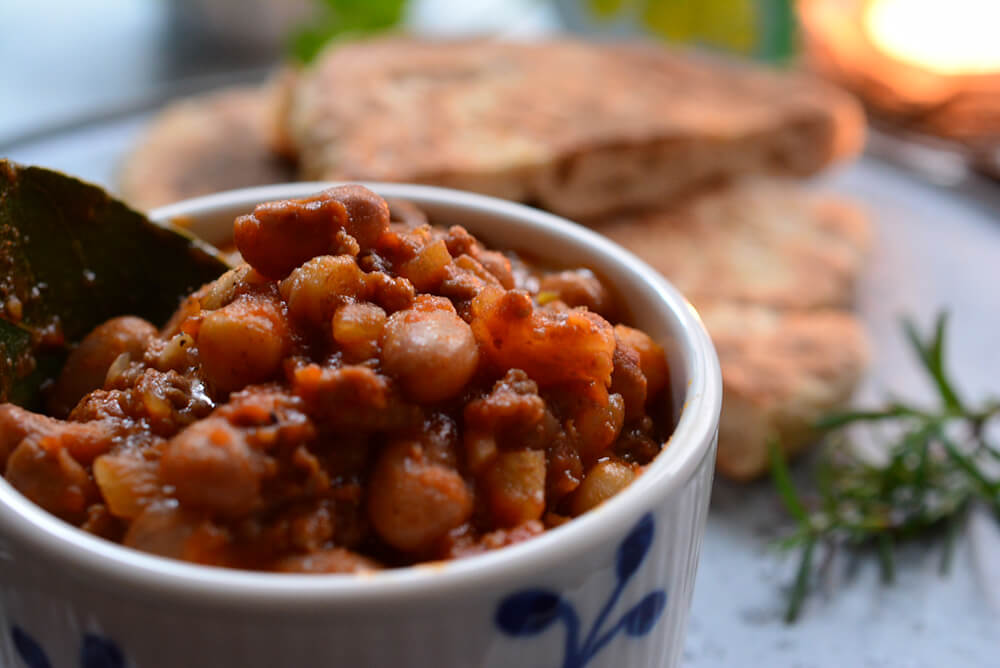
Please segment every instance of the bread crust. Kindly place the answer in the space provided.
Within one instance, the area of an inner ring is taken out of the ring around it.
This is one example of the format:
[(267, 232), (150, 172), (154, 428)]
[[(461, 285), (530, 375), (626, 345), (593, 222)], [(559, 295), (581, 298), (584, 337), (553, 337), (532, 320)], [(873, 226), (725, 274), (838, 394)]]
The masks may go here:
[(775, 71), (651, 45), (603, 45), (572, 41), (517, 43), (493, 41), (428, 42), (400, 37), (330, 47), (300, 79), (292, 92), (285, 126), (299, 158), (304, 179), (405, 181), (450, 186), (533, 203), (561, 215), (580, 219), (662, 202), (717, 180), (755, 173), (807, 175), (860, 150), (864, 124), (859, 106), (849, 96), (804, 74)]
[(807, 191), (799, 184), (762, 179), (754, 179), (706, 191), (672, 206), (607, 219), (595, 225), (598, 231), (634, 252), (667, 277), (693, 302), (728, 301), (762, 304), (781, 309), (848, 308), (854, 301), (856, 283), (872, 241), (868, 217), (857, 206), (834, 196)]
[(813, 426), (819, 418), (840, 406), (849, 399), (868, 362), (869, 348), (863, 326), (853, 313), (835, 309), (781, 311), (760, 304), (702, 303), (699, 310), (713, 338), (722, 368), (724, 395), (716, 469), (728, 478), (744, 481), (758, 477), (769, 469), (768, 448), (771, 441), (777, 442), (788, 457), (798, 454), (818, 436)]
[(797, 454), (818, 436), (812, 426), (818, 418), (846, 402), (863, 374), (869, 357), (867, 339), (861, 321), (850, 311), (858, 278), (871, 242), (869, 220), (855, 205), (831, 195), (809, 192), (800, 185), (755, 179), (707, 192), (670, 207), (615, 218), (597, 225), (597, 230), (632, 250), (671, 280), (699, 310), (718, 352), (722, 369), (724, 395), (716, 469), (726, 477), (745, 482), (768, 471), (768, 444), (774, 439), (789, 456)]
[(188, 198), (235, 188), (293, 181), (295, 177), (294, 165), (273, 150), (280, 137), (276, 132), (276, 113), (283, 79), (278, 78), (264, 86), (234, 87), (174, 102), (157, 114), (134, 149), (126, 156), (118, 170), (118, 188), (122, 197), (133, 206), (145, 210)]

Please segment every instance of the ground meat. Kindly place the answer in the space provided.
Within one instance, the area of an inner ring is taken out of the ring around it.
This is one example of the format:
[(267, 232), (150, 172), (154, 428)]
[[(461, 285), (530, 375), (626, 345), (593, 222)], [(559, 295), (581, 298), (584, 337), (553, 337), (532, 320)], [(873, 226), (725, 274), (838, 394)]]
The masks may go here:
[(44, 509), (92, 533), (153, 554), (218, 566), (297, 573), (357, 573), (433, 559), (459, 558), (527, 540), (606, 501), (630, 483), (659, 451), (672, 429), (667, 391), (669, 368), (662, 349), (645, 333), (607, 320), (616, 312), (613, 294), (595, 275), (584, 269), (553, 271), (486, 247), (460, 226), (438, 229), (413, 207), (399, 206), (392, 222), (385, 201), (360, 186), (342, 186), (305, 199), (265, 203), (235, 221), (235, 242), (247, 262), (188, 296), (161, 332), (137, 318), (116, 318), (98, 327), (76, 348), (47, 399), (55, 418), (0, 404), (0, 469), (9, 482)]
[(490, 393), (467, 404), (464, 410), (465, 432), (465, 452), (467, 465), (472, 473), (481, 474), (496, 458), (500, 447), (540, 440), (531, 438), (536, 431), (541, 431), (543, 438), (551, 436), (552, 423), (547, 421), (546, 404), (538, 394), (538, 385), (519, 369), (512, 369), (507, 372), (503, 378), (497, 381)]
[(616, 333), (616, 346), (613, 358), (613, 369), (611, 390), (623, 397), (627, 411), (625, 417), (629, 420), (633, 420), (645, 414), (645, 407), (648, 390), (648, 381), (641, 368), (639, 353), (632, 347), (623, 343)]

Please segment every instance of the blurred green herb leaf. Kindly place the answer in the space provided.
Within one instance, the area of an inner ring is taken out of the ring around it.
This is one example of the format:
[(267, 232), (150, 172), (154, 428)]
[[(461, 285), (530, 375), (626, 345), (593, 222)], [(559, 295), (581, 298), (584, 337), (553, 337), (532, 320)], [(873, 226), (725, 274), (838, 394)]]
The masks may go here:
[(301, 63), (310, 63), (327, 43), (339, 38), (370, 35), (395, 27), (402, 21), (405, 15), (407, 0), (316, 0), (318, 7), (318, 16), (312, 23), (297, 30), (292, 36), (290, 45), (292, 56)]
[[(789, 590), (786, 622), (795, 622), (820, 570), (830, 563), (832, 554), (838, 549), (873, 550), (878, 557), (883, 583), (891, 583), (895, 577), (894, 549), (899, 543), (941, 534), (945, 540), (941, 566), (944, 573), (950, 563), (955, 532), (973, 503), (986, 505), (1000, 519), (1000, 448), (988, 441), (986, 425), (1000, 414), (1000, 400), (989, 400), (972, 409), (960, 397), (947, 372), (945, 354), (948, 321), (946, 313), (937, 317), (932, 333), (925, 338), (910, 320), (903, 323), (904, 334), (936, 390), (939, 404), (928, 410), (897, 401), (888, 402), (882, 409), (846, 412), (828, 416), (817, 425), (827, 433), (827, 446), (815, 471), (815, 489), (805, 496), (795, 486), (778, 444), (771, 444), (771, 474), (777, 492), (797, 528), (776, 543), (783, 549), (798, 551), (799, 563), (795, 579)], [(888, 459), (875, 464), (851, 446), (848, 429), (876, 425), (889, 437), (883, 445)], [(814, 566), (815, 547), (825, 548), (827, 557)]]

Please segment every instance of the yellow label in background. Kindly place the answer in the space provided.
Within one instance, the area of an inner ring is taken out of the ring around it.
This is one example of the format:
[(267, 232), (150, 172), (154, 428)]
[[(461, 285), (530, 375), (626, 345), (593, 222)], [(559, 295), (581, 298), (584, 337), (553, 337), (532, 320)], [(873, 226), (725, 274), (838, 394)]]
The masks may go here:
[(676, 43), (695, 43), (768, 59), (783, 59), (792, 53), (794, 22), (792, 0), (578, 0), (596, 23), (625, 20), (634, 24), (637, 31), (646, 32)]
[(592, 12), (597, 16), (603, 18), (609, 18), (617, 14), (628, 4), (628, 0), (589, 0), (589, 5)]

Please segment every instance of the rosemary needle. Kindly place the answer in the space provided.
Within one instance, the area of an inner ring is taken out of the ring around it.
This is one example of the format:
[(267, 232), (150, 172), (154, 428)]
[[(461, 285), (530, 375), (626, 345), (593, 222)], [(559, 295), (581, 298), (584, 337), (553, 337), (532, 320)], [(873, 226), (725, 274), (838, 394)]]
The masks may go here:
[[(928, 409), (893, 400), (880, 409), (844, 412), (824, 417), (816, 426), (827, 434), (827, 446), (816, 469), (814, 489), (805, 497), (796, 489), (778, 444), (770, 445), (771, 472), (775, 489), (797, 528), (777, 542), (781, 548), (799, 551), (799, 567), (789, 592), (786, 622), (796, 621), (814, 581), (814, 553), (818, 544), (828, 551), (844, 546), (855, 551), (873, 548), (878, 557), (882, 581), (889, 585), (895, 578), (894, 547), (901, 542), (943, 533), (942, 573), (950, 567), (955, 535), (970, 505), (985, 504), (1000, 519), (1000, 480), (994, 475), (1000, 463), (1000, 449), (988, 442), (986, 425), (1000, 414), (1000, 400), (987, 401), (977, 408), (970, 408), (954, 387), (945, 364), (947, 314), (937, 317), (932, 333), (925, 339), (910, 320), (903, 323), (904, 332), (919, 362), (936, 389), (938, 405)], [(850, 447), (849, 428), (887, 424), (893, 436), (883, 444), (888, 460), (875, 465)]]

